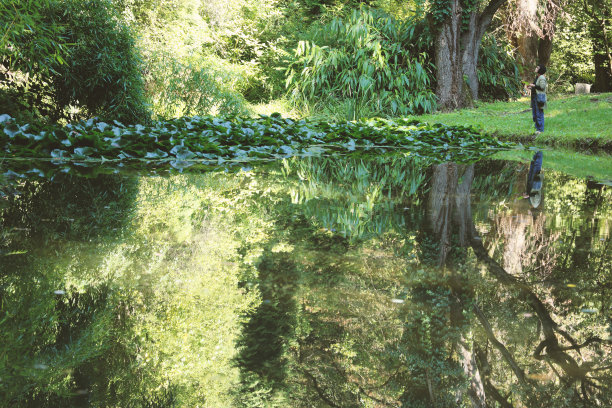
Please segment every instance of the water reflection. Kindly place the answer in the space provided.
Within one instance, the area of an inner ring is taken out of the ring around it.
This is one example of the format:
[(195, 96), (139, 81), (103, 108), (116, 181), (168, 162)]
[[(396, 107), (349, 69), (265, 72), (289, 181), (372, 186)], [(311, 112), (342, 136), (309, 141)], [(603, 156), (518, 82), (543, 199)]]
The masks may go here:
[(349, 159), (325, 158), (294, 159), (235, 173), (218, 171), (170, 176), (104, 175), (88, 179), (56, 174), (53, 180), (27, 179), (13, 184), (1, 211), (0, 274), (0, 392), (1, 406), (268, 407), (309, 407), (606, 406), (612, 404), (610, 292), (612, 193), (609, 187), (546, 170), (546, 199), (536, 209), (523, 198), (529, 166), (494, 160), (466, 166), (450, 163), (424, 168), (417, 160), (399, 157)]

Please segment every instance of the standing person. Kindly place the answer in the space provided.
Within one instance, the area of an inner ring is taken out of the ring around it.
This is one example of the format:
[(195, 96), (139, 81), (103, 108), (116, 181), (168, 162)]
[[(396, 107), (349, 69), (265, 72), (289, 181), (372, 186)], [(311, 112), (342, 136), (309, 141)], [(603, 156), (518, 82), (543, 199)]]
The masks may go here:
[[(536, 78), (533, 83), (529, 84), (528, 87), (531, 91), (531, 99), (532, 117), (535, 124), (536, 131), (535, 132), (535, 136), (539, 135), (540, 133), (544, 131), (544, 111), (547, 107), (546, 101), (547, 81), (545, 75), (546, 71), (546, 67), (542, 65), (539, 65), (535, 68)], [(541, 102), (542, 98), (544, 102)]]

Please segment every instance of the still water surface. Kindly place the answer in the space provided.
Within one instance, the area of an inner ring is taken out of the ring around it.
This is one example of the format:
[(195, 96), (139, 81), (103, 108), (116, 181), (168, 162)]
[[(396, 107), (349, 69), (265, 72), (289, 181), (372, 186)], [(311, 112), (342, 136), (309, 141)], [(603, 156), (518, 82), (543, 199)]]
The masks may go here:
[(162, 176), (144, 172), (86, 177), (60, 173), (51, 178), (17, 178), (5, 186), (0, 211), (0, 407), (553, 407), (612, 406), (611, 236), (612, 188), (543, 168), (543, 185), (537, 208), (523, 196), (529, 164), (490, 160), (471, 165), (446, 164), (427, 167), (400, 157), (381, 159), (305, 158), (229, 171), (223, 169)]

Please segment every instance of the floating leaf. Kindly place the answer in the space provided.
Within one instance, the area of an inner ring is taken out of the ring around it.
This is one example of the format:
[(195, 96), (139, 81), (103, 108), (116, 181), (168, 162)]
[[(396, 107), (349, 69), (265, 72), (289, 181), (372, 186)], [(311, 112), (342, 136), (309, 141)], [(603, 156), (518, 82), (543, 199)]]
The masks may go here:
[(4, 128), (4, 133), (7, 135), (11, 138), (13, 138), (20, 130), (20, 128), (13, 122), (9, 122)]
[(178, 161), (172, 161), (171, 160), (170, 165), (176, 169), (181, 170), (182, 170), (191, 166), (195, 163), (191, 162), (176, 160)]
[(98, 150), (94, 149), (96, 148), (88, 147), (80, 147), (74, 149), (74, 155), (78, 157), (87, 157)]
[(197, 156), (186, 147), (184, 146), (175, 146), (175, 147), (171, 149), (170, 154), (172, 154), (176, 156), (178, 160), (188, 160)]
[(145, 158), (152, 159), (158, 159), (168, 157), (168, 153), (165, 152), (159, 149), (155, 150), (157, 151), (151, 152), (147, 152), (145, 156)]
[(284, 145), (279, 147), (279, 151), (288, 156), (288, 157), (294, 154), (294, 149), (289, 146)]
[(55, 149), (51, 151), (50, 154), (52, 158), (64, 158), (66, 157), (68, 153), (64, 150), (59, 149)]

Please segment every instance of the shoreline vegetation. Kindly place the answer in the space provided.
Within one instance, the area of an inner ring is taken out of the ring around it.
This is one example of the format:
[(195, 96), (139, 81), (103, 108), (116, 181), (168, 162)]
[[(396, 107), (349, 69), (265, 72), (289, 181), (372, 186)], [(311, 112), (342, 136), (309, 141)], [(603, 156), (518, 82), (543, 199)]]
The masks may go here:
[[(563, 94), (549, 96), (549, 108), (545, 113), (545, 131), (534, 140), (534, 128), (532, 120), (529, 97), (522, 97), (513, 101), (477, 102), (475, 108), (465, 108), (458, 111), (408, 116), (407, 119), (414, 120), (423, 123), (440, 123), (450, 126), (461, 125), (474, 127), (482, 133), (507, 141), (529, 145), (537, 145), (582, 151), (601, 151), (612, 154), (612, 93), (593, 93), (581, 95)], [(336, 109), (320, 112), (302, 112), (289, 108), (287, 103), (281, 100), (251, 107), (256, 114), (269, 114), (280, 111), (284, 117), (307, 117), (317, 120), (334, 120), (344, 116), (340, 104)]]
[(154, 122), (149, 125), (125, 125), (116, 121), (109, 123), (96, 119), (68, 124), (64, 126), (21, 123), (6, 115), (0, 115), (0, 143), (4, 145), (5, 158), (36, 158), (60, 161), (70, 160), (103, 161), (169, 161), (172, 166), (181, 169), (189, 166), (191, 161), (202, 161), (213, 164), (233, 160), (242, 161), (285, 158), (297, 155), (313, 155), (312, 148), (357, 153), (370, 151), (378, 153), (395, 150), (401, 151), (406, 155), (435, 162), (449, 161), (471, 163), (514, 145), (476, 131), (471, 127), (422, 124), (415, 120), (374, 118), (360, 121), (328, 122), (287, 119), (277, 113), (257, 118), (208, 116), (197, 116)]
[(412, 117), (428, 123), (438, 122), (447, 125), (456, 125), (473, 126), (482, 132), (496, 136), (501, 140), (533, 145), (544, 145), (552, 147), (569, 148), (582, 151), (602, 150), (608, 153), (612, 153), (612, 93), (551, 96), (548, 103), (549, 108), (545, 113), (545, 131), (534, 140), (534, 130), (529, 103), (529, 97), (523, 97), (515, 101), (486, 103), (477, 103), (477, 107), (446, 113), (440, 112)]

